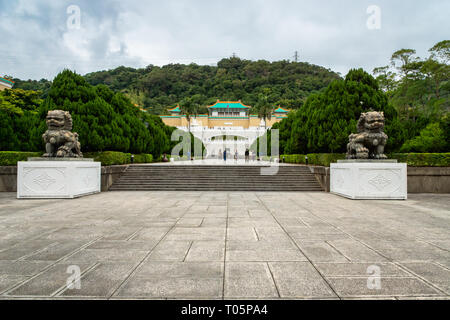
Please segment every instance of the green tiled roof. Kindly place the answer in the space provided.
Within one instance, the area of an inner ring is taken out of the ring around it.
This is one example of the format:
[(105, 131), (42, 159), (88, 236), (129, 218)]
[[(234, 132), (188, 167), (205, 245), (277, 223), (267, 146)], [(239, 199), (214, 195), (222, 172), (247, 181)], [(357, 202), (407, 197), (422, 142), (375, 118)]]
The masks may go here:
[(288, 111), (280, 107), (279, 107), (273, 112), (276, 113), (288, 113)]
[(167, 110), (170, 112), (176, 113), (180, 113), (181, 111), (180, 107), (178, 106), (175, 107), (175, 108)]
[(1, 76), (0, 78), (0, 82), (3, 82), (8, 84), (12, 86), (14, 85), (14, 82), (10, 80), (2, 78)]
[(250, 109), (251, 107), (243, 104), (239, 101), (217, 101), (214, 105), (208, 106), (208, 108), (217, 109), (235, 108), (236, 109)]

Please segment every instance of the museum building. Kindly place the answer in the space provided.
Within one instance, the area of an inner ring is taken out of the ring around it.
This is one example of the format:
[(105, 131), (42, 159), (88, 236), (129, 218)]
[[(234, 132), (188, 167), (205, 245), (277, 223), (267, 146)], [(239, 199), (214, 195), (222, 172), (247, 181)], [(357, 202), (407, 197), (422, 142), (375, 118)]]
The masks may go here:
[[(241, 101), (222, 101), (218, 100), (215, 104), (208, 106), (208, 114), (194, 115), (190, 116), (190, 131), (196, 137), (201, 139), (207, 151), (207, 156), (212, 157), (217, 156), (225, 150), (233, 154), (237, 151), (240, 157), (244, 154), (246, 149), (250, 147), (257, 138), (261, 136), (276, 123), (287, 117), (289, 110), (279, 107), (275, 107), (272, 112), (271, 118), (265, 120), (256, 115), (252, 115), (250, 111), (251, 107), (243, 104)], [(184, 131), (188, 131), (188, 121), (186, 115), (183, 114), (180, 105), (168, 110), (170, 115), (159, 116), (166, 125), (176, 127)]]

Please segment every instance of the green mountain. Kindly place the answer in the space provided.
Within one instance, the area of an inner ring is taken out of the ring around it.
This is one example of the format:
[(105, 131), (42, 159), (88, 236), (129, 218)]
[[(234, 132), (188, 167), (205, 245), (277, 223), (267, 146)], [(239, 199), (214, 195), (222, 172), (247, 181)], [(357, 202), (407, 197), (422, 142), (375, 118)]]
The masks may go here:
[[(147, 110), (153, 114), (165, 114), (168, 107), (173, 106), (188, 99), (198, 107), (197, 111), (201, 113), (206, 112), (206, 106), (214, 103), (217, 99), (226, 100), (240, 100), (245, 104), (255, 106), (262, 95), (266, 96), (269, 103), (282, 106), (289, 109), (297, 109), (301, 107), (311, 93), (315, 93), (325, 88), (334, 80), (340, 78), (338, 74), (328, 69), (304, 62), (277, 61), (273, 62), (262, 60), (256, 61), (244, 60), (236, 57), (223, 59), (214, 66), (203, 66), (195, 64), (170, 64), (161, 67), (150, 65), (145, 68), (137, 69), (122, 66), (115, 69), (90, 73), (84, 76), (88, 83), (92, 85), (104, 84), (114, 91), (120, 91), (127, 95), (133, 103)], [(22, 88), (32, 90), (42, 90), (44, 98), (49, 86), (46, 80), (37, 81), (14, 79), (16, 83), (15, 88)], [(251, 112), (258, 113), (255, 107)]]

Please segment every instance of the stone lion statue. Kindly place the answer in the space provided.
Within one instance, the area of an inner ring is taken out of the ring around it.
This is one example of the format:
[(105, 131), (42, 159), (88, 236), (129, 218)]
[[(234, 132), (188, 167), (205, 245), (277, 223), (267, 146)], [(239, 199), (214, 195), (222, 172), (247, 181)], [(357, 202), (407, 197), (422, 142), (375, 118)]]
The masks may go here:
[(384, 154), (384, 150), (388, 137), (383, 131), (385, 123), (384, 113), (382, 112), (370, 111), (372, 112), (362, 113), (357, 124), (357, 129), (358, 133), (349, 135), (349, 142), (347, 146), (347, 159), (387, 159), (386, 155)]
[(46, 122), (48, 129), (43, 135), (43, 139), (46, 144), (46, 152), (42, 157), (56, 157), (77, 158), (81, 158), (83, 157), (80, 144), (78, 140), (78, 134), (74, 132), (71, 132), (72, 128), (72, 118), (69, 112), (60, 110), (52, 110), (47, 113)]

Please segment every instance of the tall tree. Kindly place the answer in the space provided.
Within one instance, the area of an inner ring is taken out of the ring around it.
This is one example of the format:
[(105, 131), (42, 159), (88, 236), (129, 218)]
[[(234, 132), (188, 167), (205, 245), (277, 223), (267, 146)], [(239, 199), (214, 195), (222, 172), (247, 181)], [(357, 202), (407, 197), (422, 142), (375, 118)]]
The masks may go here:
[(188, 127), (188, 131), (190, 134), (191, 130), (191, 123), (192, 115), (196, 116), (196, 107), (199, 107), (196, 103), (191, 97), (187, 97), (182, 101), (180, 106), (182, 111), (186, 117)]
[(396, 68), (400, 73), (407, 77), (411, 71), (410, 68), (410, 64), (417, 60), (418, 59), (413, 56), (416, 54), (416, 50), (412, 49), (402, 49), (393, 53), (392, 57), (391, 58), (391, 62), (392, 66)]
[(349, 71), (344, 80), (337, 80), (333, 82), (321, 93), (315, 94), (310, 96), (303, 107), (296, 112), (291, 114), (278, 125), (280, 129), (280, 145), (284, 148), (284, 152), (293, 154), (338, 152), (345, 152), (349, 134), (356, 131), (356, 123), (361, 113), (371, 110), (383, 111), (386, 119), (386, 130), (388, 134), (395, 132), (397, 123), (395, 109), (388, 102), (387, 95), (380, 89), (376, 80), (362, 69)]
[(430, 54), (431, 52), (432, 58), (439, 60), (442, 64), (448, 64), (450, 61), (450, 40), (443, 40), (434, 45), (433, 47), (429, 49)]
[(259, 95), (257, 104), (255, 106), (258, 111), (258, 117), (264, 121), (265, 130), (267, 130), (267, 121), (265, 120), (271, 120), (273, 109), (272, 105), (269, 101), (267, 93), (270, 91), (266, 89), (265, 93)]

